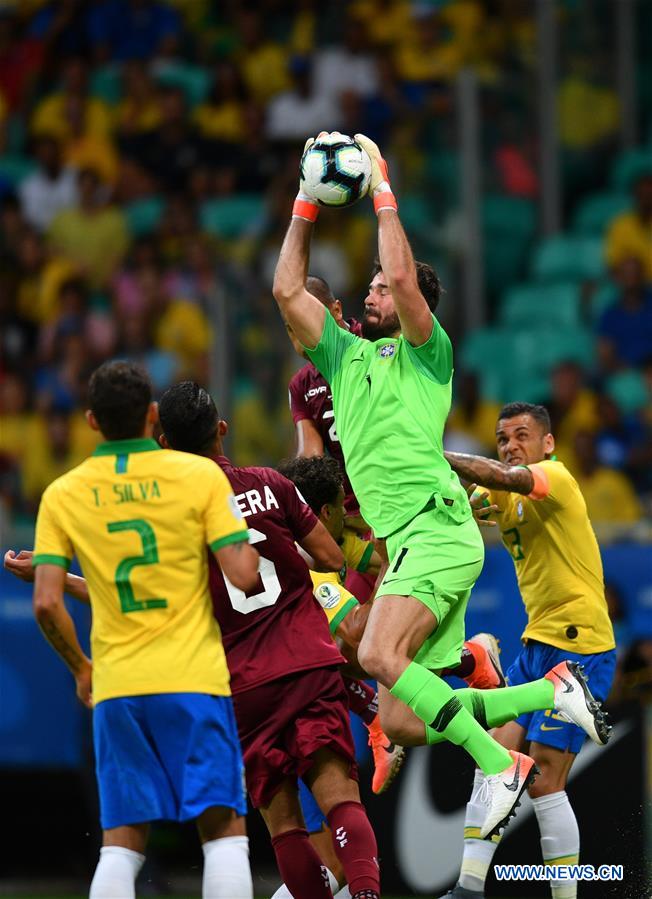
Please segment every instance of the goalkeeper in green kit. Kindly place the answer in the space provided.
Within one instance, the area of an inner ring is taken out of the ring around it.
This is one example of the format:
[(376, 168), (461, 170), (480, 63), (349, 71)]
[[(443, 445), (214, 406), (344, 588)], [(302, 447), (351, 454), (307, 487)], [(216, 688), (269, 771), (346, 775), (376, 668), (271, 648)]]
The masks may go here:
[(532, 758), (502, 747), (485, 731), (529, 711), (554, 708), (591, 731), (597, 712), (581, 672), (563, 661), (537, 682), (496, 690), (452, 689), (435, 671), (458, 665), (464, 636), (464, 618), (469, 595), (483, 565), (483, 543), (464, 489), (443, 456), (442, 435), (451, 404), (452, 346), (434, 314), (442, 289), (433, 268), (415, 261), (400, 222), (385, 163), (376, 144), (362, 135), (355, 136), (373, 161), (370, 190), (378, 220), (379, 263), (373, 271), (362, 322), (362, 338), (338, 327), (321, 302), (306, 291), (310, 241), (319, 206), (301, 187), (275, 272), (274, 294), (283, 315), (332, 389), (335, 418), (348, 473), (365, 519), (379, 538), (385, 538), (390, 565), (375, 598), (358, 652), (360, 665), (381, 684), (381, 715), (397, 703), (407, 704), (424, 726), (424, 742), (435, 743), (445, 739), (464, 747), (487, 776), (487, 815), (481, 836), (489, 838), (509, 821), (521, 795), (537, 772)]

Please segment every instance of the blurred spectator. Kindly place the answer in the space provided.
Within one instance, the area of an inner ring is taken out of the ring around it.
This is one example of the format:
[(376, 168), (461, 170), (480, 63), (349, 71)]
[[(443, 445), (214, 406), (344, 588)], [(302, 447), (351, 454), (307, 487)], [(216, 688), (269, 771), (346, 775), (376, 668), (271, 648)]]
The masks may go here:
[(0, 10), (0, 93), (10, 113), (24, 109), (31, 89), (38, 75), (43, 59), (43, 43), (31, 34), (21, 35), (21, 25), (14, 9), (5, 7)]
[(76, 205), (78, 196), (77, 183), (77, 173), (71, 168), (63, 165), (60, 141), (54, 137), (43, 134), (36, 139), (34, 147), (34, 155), (39, 165), (39, 169), (27, 177), (20, 186), (19, 191), (23, 215), (29, 224), (41, 231), (46, 230), (54, 217), (61, 209)]
[[(631, 257), (623, 260), (616, 269), (615, 276), (621, 290), (618, 302), (604, 311), (597, 325), (599, 362), (602, 369), (609, 372), (626, 367), (638, 367), (652, 351), (652, 284), (645, 284), (644, 268), (640, 258)], [(652, 256), (652, 241), (649, 252)]]
[(86, 392), (87, 382), (93, 367), (88, 353), (84, 335), (80, 329), (62, 329), (57, 334), (49, 359), (37, 368), (34, 380), (37, 407), (41, 410), (57, 409), (69, 413), (80, 407)]
[(115, 110), (115, 124), (118, 134), (122, 137), (127, 137), (134, 134), (151, 131), (159, 125), (161, 116), (159, 98), (157, 88), (144, 64), (138, 61), (132, 61), (124, 65), (122, 71), (122, 97)]
[(312, 73), (313, 64), (311, 59), (303, 57), (295, 57), (290, 61), (289, 70), (293, 85), (292, 89), (279, 94), (270, 101), (267, 113), (267, 137), (272, 140), (305, 140), (306, 135), (316, 135), (320, 130), (334, 131), (340, 123), (341, 114), (336, 99), (330, 94), (319, 94), (314, 92)]
[(601, 465), (598, 460), (594, 435), (587, 432), (581, 432), (576, 435), (574, 448), (578, 466), (574, 474), (586, 502), (589, 517), (593, 523), (610, 523), (617, 524), (636, 523), (642, 516), (642, 510), (638, 499), (628, 479), (618, 471)]
[(19, 278), (17, 289), (17, 306), (19, 314), (29, 321), (42, 325), (54, 319), (58, 312), (59, 291), (63, 282), (78, 273), (74, 262), (48, 252), (44, 239), (39, 233), (24, 226), (21, 234), (18, 252)]
[(380, 84), (375, 55), (372, 52), (366, 28), (360, 20), (350, 16), (345, 21), (342, 42), (316, 51), (314, 56), (313, 77), (313, 89), (317, 94), (328, 95), (337, 102), (343, 93), (351, 93), (362, 98), (371, 98), (377, 94)]
[(28, 411), (28, 390), (26, 382), (16, 374), (9, 373), (0, 378), (0, 416), (2, 423), (0, 430), (0, 453), (10, 457), (13, 462), (18, 462), (23, 458), (28, 442), (34, 438), (33, 429), (35, 414)]
[(47, 52), (48, 61), (58, 60), (63, 56), (84, 54), (88, 48), (87, 5), (86, 0), (51, 0), (42, 4), (32, 4), (40, 6), (30, 20), (28, 26), (28, 35), (41, 42)]
[(611, 269), (616, 269), (624, 261), (633, 257), (639, 259), (642, 266), (644, 279), (647, 284), (652, 284), (652, 171), (639, 176), (634, 185), (634, 200), (635, 208), (618, 216), (611, 222), (606, 236), (605, 249), (606, 260)]
[(559, 132), (562, 145), (570, 150), (581, 151), (591, 148), (608, 138), (616, 134), (619, 124), (619, 103), (615, 90), (608, 84), (598, 62), (590, 58), (575, 56), (571, 62), (571, 71), (560, 83), (558, 97)]
[(146, 60), (159, 56), (173, 56), (178, 48), (181, 32), (181, 21), (176, 11), (166, 3), (149, 0), (105, 0), (92, 4), (88, 14), (88, 26), (89, 38), (95, 59), (99, 62), (113, 61), (118, 62), (135, 59)]
[(52, 481), (82, 461), (86, 457), (88, 445), (74, 439), (75, 433), (72, 416), (64, 411), (55, 410), (47, 413), (43, 421), (39, 423), (39, 439), (31, 441), (26, 448), (22, 469), (22, 490), (29, 504), (35, 509), (43, 491)]
[(81, 57), (73, 57), (64, 62), (60, 90), (47, 96), (37, 105), (31, 120), (31, 130), (34, 135), (45, 134), (56, 137), (66, 142), (74, 136), (79, 137), (77, 123), (82, 120), (84, 133), (105, 139), (111, 132), (111, 113), (103, 101), (89, 95), (88, 88), (88, 67)]
[(191, 174), (195, 167), (201, 164), (206, 156), (207, 148), (199, 133), (190, 123), (185, 95), (181, 89), (176, 87), (166, 87), (159, 90), (161, 116), (160, 123), (155, 129), (132, 136), (129, 140), (123, 140), (123, 149), (126, 155), (133, 158), (157, 180), (160, 190), (182, 191), (187, 188)]
[(28, 374), (33, 365), (38, 339), (38, 330), (33, 320), (21, 314), (16, 301), (14, 286), (5, 275), (0, 280), (0, 378), (5, 373), (10, 372)]
[(259, 102), (266, 103), (271, 97), (290, 87), (287, 71), (287, 51), (278, 44), (264, 37), (264, 27), (260, 13), (251, 9), (245, 9), (240, 15), (238, 22), (241, 45), (235, 56), (246, 86), (251, 95)]
[[(423, 85), (433, 85), (452, 80), (464, 63), (464, 45), (445, 38), (441, 28), (441, 20), (439, 14), (426, 7), (413, 7), (413, 20), (409, 29), (400, 35), (394, 58), (398, 77), (407, 82)], [(415, 94), (414, 99), (421, 99), (420, 95)]]
[(349, 14), (364, 23), (372, 44), (381, 49), (386, 49), (392, 46), (405, 35), (409, 32), (411, 25), (411, 4), (406, 0), (355, 0), (350, 7)]
[(194, 120), (201, 134), (206, 138), (231, 143), (241, 142), (245, 134), (244, 107), (247, 95), (243, 79), (237, 68), (232, 62), (225, 60), (217, 63), (214, 72), (214, 81), (210, 96), (206, 102), (198, 106), (194, 115)]
[(551, 417), (552, 431), (555, 437), (555, 452), (568, 467), (574, 472), (577, 465), (574, 452), (574, 442), (576, 434), (580, 431), (594, 431), (599, 423), (595, 394), (586, 387), (584, 381), (584, 373), (579, 364), (573, 361), (566, 361), (558, 365), (553, 371), (551, 377), (551, 397), (547, 405)]
[(496, 451), (496, 425), (501, 405), (481, 399), (479, 378), (475, 372), (464, 372), (455, 377), (454, 394), (454, 404), (446, 424), (445, 444), (447, 450), (494, 456)]
[(99, 176), (91, 169), (83, 169), (79, 175), (79, 206), (59, 212), (49, 228), (49, 241), (54, 250), (75, 263), (88, 279), (91, 287), (98, 288), (108, 284), (110, 277), (123, 258), (128, 245), (128, 237), (125, 217), (120, 209), (106, 204)]
[(179, 360), (173, 353), (156, 348), (153, 344), (151, 333), (152, 314), (143, 310), (123, 317), (119, 321), (119, 335), (116, 356), (123, 358), (127, 358), (144, 366), (150, 376), (155, 394), (160, 394), (179, 376), (180, 372)]

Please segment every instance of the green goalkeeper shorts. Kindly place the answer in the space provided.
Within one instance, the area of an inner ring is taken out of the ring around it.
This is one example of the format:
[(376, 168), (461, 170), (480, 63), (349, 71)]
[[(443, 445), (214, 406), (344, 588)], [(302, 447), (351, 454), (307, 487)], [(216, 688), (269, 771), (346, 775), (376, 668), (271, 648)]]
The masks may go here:
[(482, 569), (484, 558), (484, 544), (474, 517), (456, 523), (449, 515), (438, 495), (422, 512), (386, 540), (390, 563), (386, 574), (377, 592), (377, 597), (384, 595), (413, 596), (427, 606), (437, 619), (437, 627), (424, 642), (413, 660), (432, 670), (455, 666), (459, 663), (465, 635), (464, 617), (471, 590)]

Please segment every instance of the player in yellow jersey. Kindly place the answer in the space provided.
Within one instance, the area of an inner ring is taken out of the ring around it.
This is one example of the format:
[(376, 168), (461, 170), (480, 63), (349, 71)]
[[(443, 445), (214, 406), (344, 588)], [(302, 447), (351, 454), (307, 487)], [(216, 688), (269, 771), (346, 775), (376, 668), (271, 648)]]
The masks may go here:
[[(157, 414), (148, 377), (140, 367), (122, 361), (102, 365), (90, 378), (88, 422), (106, 438), (88, 460), (50, 484), (42, 498), (36, 527), (34, 611), (44, 635), (74, 674), (79, 699), (93, 710), (96, 765), (104, 844), (90, 890), (91, 899), (134, 898), (134, 882), (143, 862), (150, 821), (196, 819), (204, 853), (203, 897), (251, 899), (253, 893), (244, 823), (243, 767), (230, 694), (228, 669), (208, 590), (207, 544), (231, 582), (244, 591), (253, 587), (258, 577), (258, 553), (247, 543), (248, 532), (225, 475), (211, 461), (189, 454), (162, 450), (151, 437)], [(92, 610), (91, 660), (84, 655), (63, 600), (66, 571), (76, 555), (88, 585)]]
[[(594, 698), (604, 700), (609, 693), (616, 665), (614, 636), (604, 595), (602, 565), (598, 546), (578, 484), (563, 464), (553, 458), (554, 443), (546, 408), (526, 403), (511, 403), (501, 410), (496, 431), (499, 462), (450, 452), (446, 458), (461, 477), (490, 489), (489, 502), (498, 505), (497, 517), (504, 544), (513, 558), (520, 590), (529, 619), (523, 635), (524, 647), (506, 675), (510, 687), (536, 679), (564, 659), (582, 663)], [(571, 766), (584, 741), (585, 732), (559, 713), (547, 710), (525, 714), (494, 730), (494, 736), (505, 748), (528, 751), (542, 773), (530, 788), (539, 825), (543, 857), (547, 864), (574, 864), (578, 861), (580, 840), (577, 822), (565, 790)], [(472, 798), (467, 806), (464, 857), (459, 883), (448, 896), (458, 899), (484, 897), (484, 882), (499, 839), (481, 840), (479, 834), (486, 812), (482, 798), (484, 776), (477, 770)], [(576, 899), (577, 881), (551, 881), (553, 899)]]

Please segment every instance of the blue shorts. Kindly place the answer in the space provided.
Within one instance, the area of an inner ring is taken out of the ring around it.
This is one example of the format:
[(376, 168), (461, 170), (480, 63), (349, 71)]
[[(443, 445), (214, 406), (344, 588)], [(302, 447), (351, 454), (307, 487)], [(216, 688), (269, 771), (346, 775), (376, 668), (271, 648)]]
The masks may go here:
[[(592, 654), (580, 654), (539, 642), (529, 640), (506, 673), (507, 685), (513, 686), (539, 679), (557, 664), (565, 660), (576, 661), (584, 666), (589, 688), (596, 699), (603, 702), (607, 697), (613, 681), (616, 664), (616, 650)], [(523, 714), (515, 721), (526, 730), (527, 741), (533, 741), (576, 754), (580, 751), (586, 735), (583, 729), (559, 718), (554, 709)]]
[(299, 798), (307, 832), (310, 834), (321, 832), (324, 825), (328, 826), (327, 821), (311, 791), (300, 778), (298, 782), (299, 788)]
[(239, 816), (246, 813), (243, 764), (231, 697), (192, 693), (178, 693), (116, 698), (100, 702), (94, 709), (93, 719), (96, 768), (100, 799), (102, 829), (157, 820), (185, 821), (196, 818), (209, 807), (222, 806), (234, 809)]

